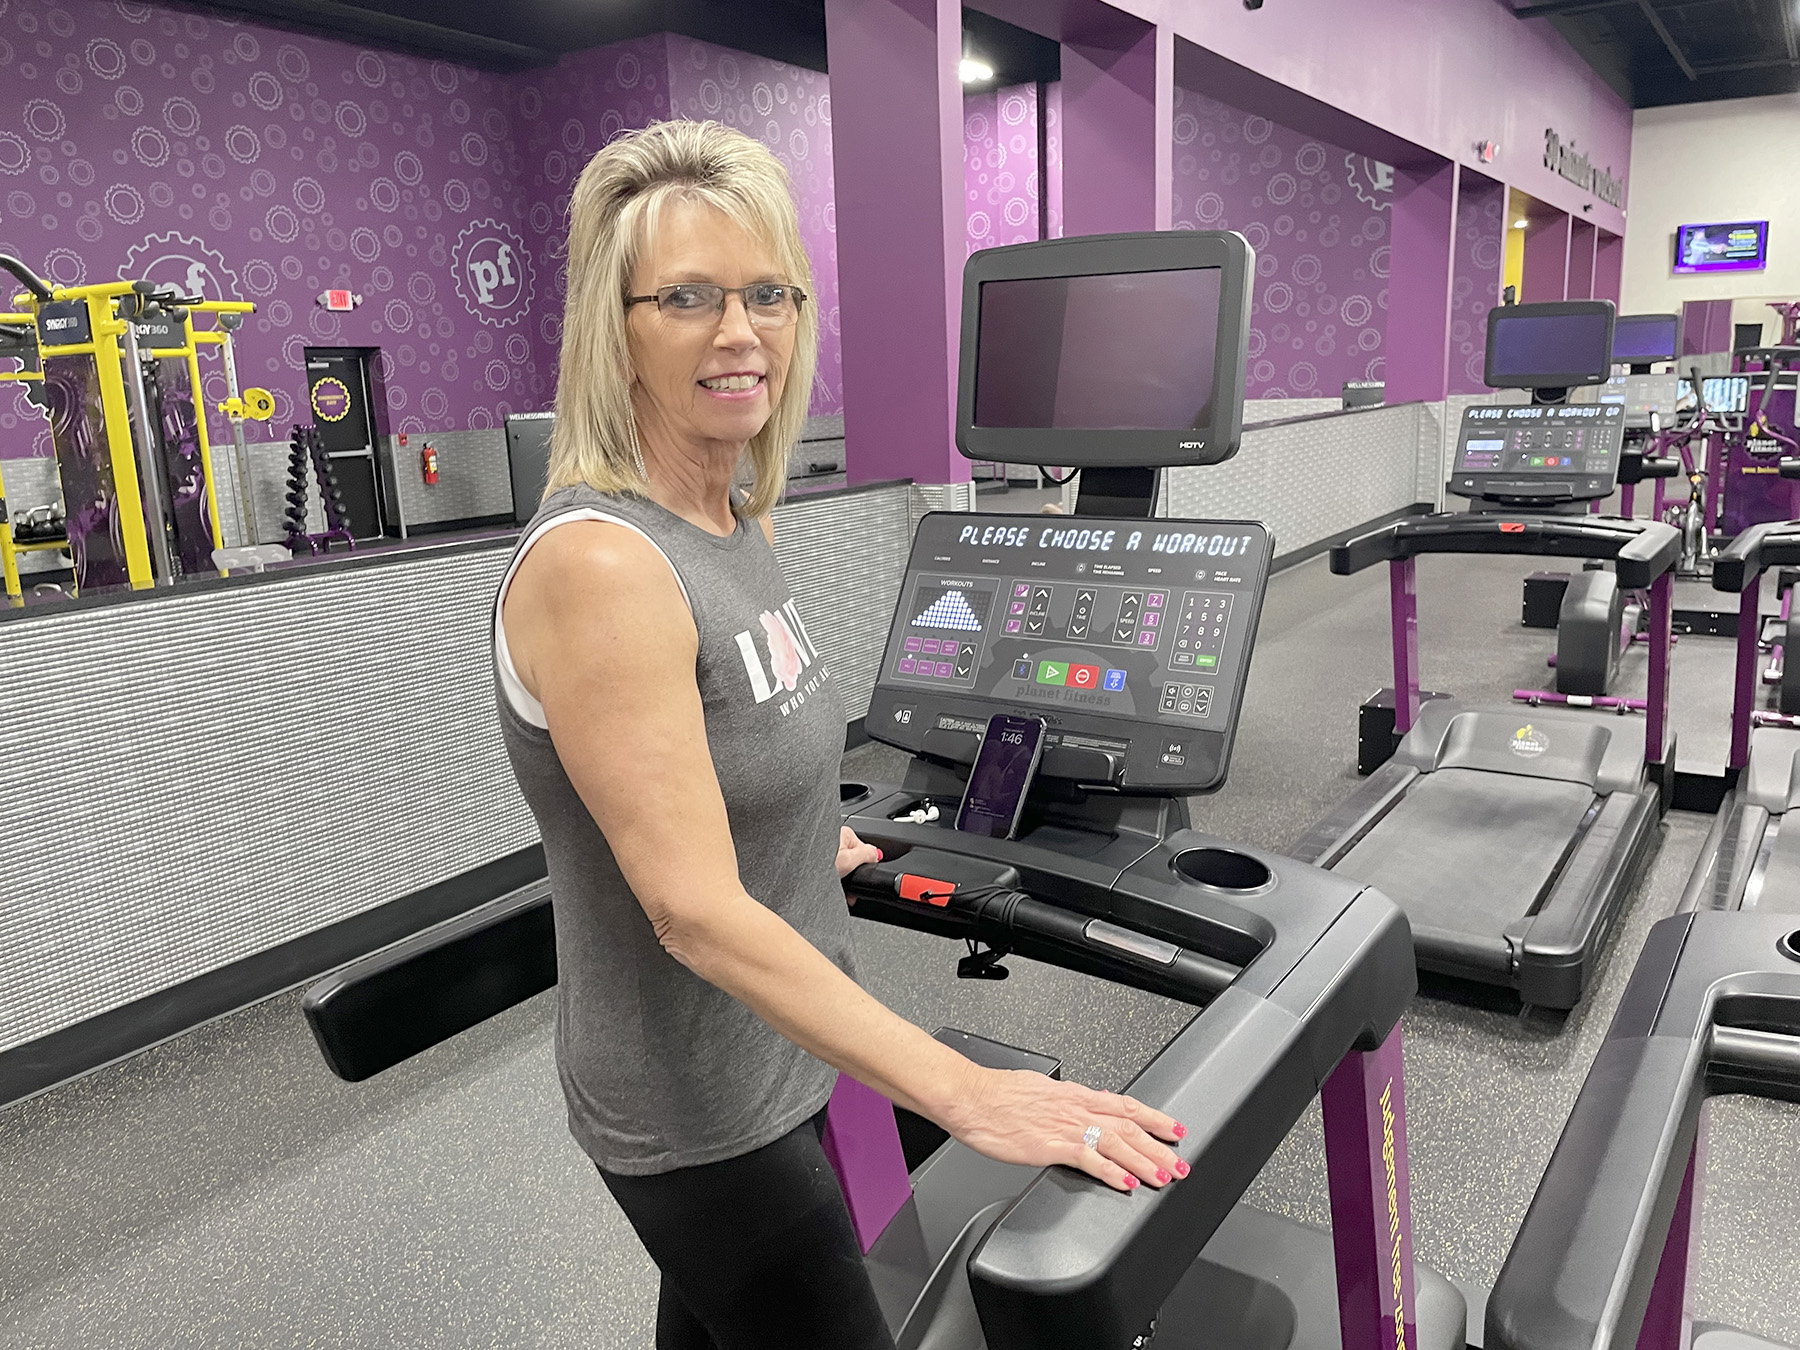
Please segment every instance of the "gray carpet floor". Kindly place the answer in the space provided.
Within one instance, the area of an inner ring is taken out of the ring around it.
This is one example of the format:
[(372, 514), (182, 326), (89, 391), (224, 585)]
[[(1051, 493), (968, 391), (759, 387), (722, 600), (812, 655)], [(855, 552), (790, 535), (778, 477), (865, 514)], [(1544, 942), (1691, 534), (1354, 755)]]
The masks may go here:
[[(640, 1347), (650, 1345), (655, 1276), (624, 1220), (565, 1131), (553, 1067), (549, 997), (524, 1005), (363, 1085), (341, 1084), (326, 1071), (288, 994), (0, 1114), (0, 1347), (456, 1347)], [(1676, 812), (1668, 818), (1593, 996), (1569, 1017), (1422, 997), (1405, 1018), (1414, 1215), (1418, 1256), (1466, 1283), (1494, 1279), (1651, 923), (1673, 908), (1709, 820)], [(1218, 834), (1280, 848), (1354, 785), (1355, 705), (1388, 679), (1385, 575), (1378, 569), (1344, 580), (1313, 561), (1273, 579), (1230, 778), (1221, 792), (1193, 803), (1197, 824)], [(1189, 1017), (1189, 1010), (1157, 998), (1017, 959), (1005, 984), (957, 982), (951, 946), (925, 936), (858, 923), (859, 963), (873, 992), (925, 1027), (950, 1024), (1062, 1056), (1071, 1078), (1122, 1086)], [(1695, 1311), (1777, 1339), (1800, 1344), (1800, 1111), (1727, 1098), (1712, 1105), (1710, 1165)], [(1545, 680), (1552, 635), (1518, 629), (1518, 583), (1528, 566), (1511, 559), (1442, 558), (1421, 564), (1421, 635), (1426, 686), (1491, 700)], [(1321, 1224), (1328, 1218), (1317, 1109), (1286, 1140), (1251, 1193), (1256, 1204)], [(1710, 683), (1681, 669), (1704, 653), (1688, 642), (1674, 674), (1679, 719), (1716, 738), (1728, 710), (1715, 698), (1683, 704)], [(870, 744), (846, 756), (847, 773), (874, 779), (899, 773), (896, 752)]]

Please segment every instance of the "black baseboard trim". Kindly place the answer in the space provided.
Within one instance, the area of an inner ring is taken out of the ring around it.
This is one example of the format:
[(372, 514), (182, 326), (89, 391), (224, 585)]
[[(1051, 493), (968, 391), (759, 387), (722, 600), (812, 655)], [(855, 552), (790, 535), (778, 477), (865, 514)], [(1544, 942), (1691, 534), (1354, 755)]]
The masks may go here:
[(1278, 554), (1271, 564), (1271, 574), (1277, 573), (1321, 555), (1331, 548), (1365, 532), (1410, 516), (1431, 513), (1437, 509), (1432, 503), (1414, 503), (1287, 553)]
[(0, 1109), (176, 1037), (200, 1025), (310, 981), (338, 967), (543, 878), (547, 874), (542, 845), (533, 845), (450, 879), (16, 1047), (0, 1053)]

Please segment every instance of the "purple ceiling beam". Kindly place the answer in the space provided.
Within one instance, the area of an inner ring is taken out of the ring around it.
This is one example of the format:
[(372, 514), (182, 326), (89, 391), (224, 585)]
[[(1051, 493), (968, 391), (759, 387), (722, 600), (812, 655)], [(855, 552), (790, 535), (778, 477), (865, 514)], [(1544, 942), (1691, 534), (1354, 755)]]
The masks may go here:
[(1168, 28), (1136, 21), (1113, 22), (1062, 44), (1062, 232), (1068, 236), (1170, 228), (1172, 218), (1173, 150), (1174, 36)]
[(1385, 352), (1386, 399), (1389, 403), (1444, 399), (1449, 387), (1449, 350), (1459, 170), (1456, 164), (1444, 164), (1430, 172), (1400, 171), (1395, 172), (1390, 243), (1391, 268)]
[(847, 478), (853, 484), (902, 477), (922, 483), (967, 482), (970, 466), (954, 446), (955, 374), (966, 219), (963, 198), (963, 101), (958, 69), (961, 52), (961, 8), (957, 0), (826, 0), (842, 340)]

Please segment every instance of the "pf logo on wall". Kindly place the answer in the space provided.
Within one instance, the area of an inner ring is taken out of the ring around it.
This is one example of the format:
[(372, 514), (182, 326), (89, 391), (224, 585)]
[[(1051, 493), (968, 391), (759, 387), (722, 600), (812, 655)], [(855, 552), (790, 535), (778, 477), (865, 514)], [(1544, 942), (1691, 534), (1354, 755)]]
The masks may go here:
[(510, 326), (525, 317), (533, 294), (534, 269), (520, 236), (511, 226), (491, 218), (470, 224), (462, 230), (452, 254), (452, 266), (456, 287), (470, 313), (494, 326)]
[(202, 238), (170, 232), (150, 235), (127, 250), (119, 274), (121, 279), (150, 281), (173, 288), (188, 296), (199, 296), (212, 300), (243, 300), (236, 271), (228, 266), (222, 253), (206, 244)]
[(311, 388), (311, 406), (319, 418), (328, 422), (339, 422), (348, 415), (351, 405), (350, 391), (342, 380), (328, 376), (320, 379)]

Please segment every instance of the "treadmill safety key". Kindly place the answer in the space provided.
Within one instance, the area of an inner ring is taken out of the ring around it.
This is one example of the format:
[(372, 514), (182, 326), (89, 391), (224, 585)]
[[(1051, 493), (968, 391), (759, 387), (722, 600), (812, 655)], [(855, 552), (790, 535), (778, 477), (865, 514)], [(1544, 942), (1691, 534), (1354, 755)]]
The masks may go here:
[(940, 908), (947, 907), (950, 896), (957, 888), (957, 884), (910, 873), (902, 873), (896, 878), (895, 889), (900, 898), (917, 903), (924, 903)]

